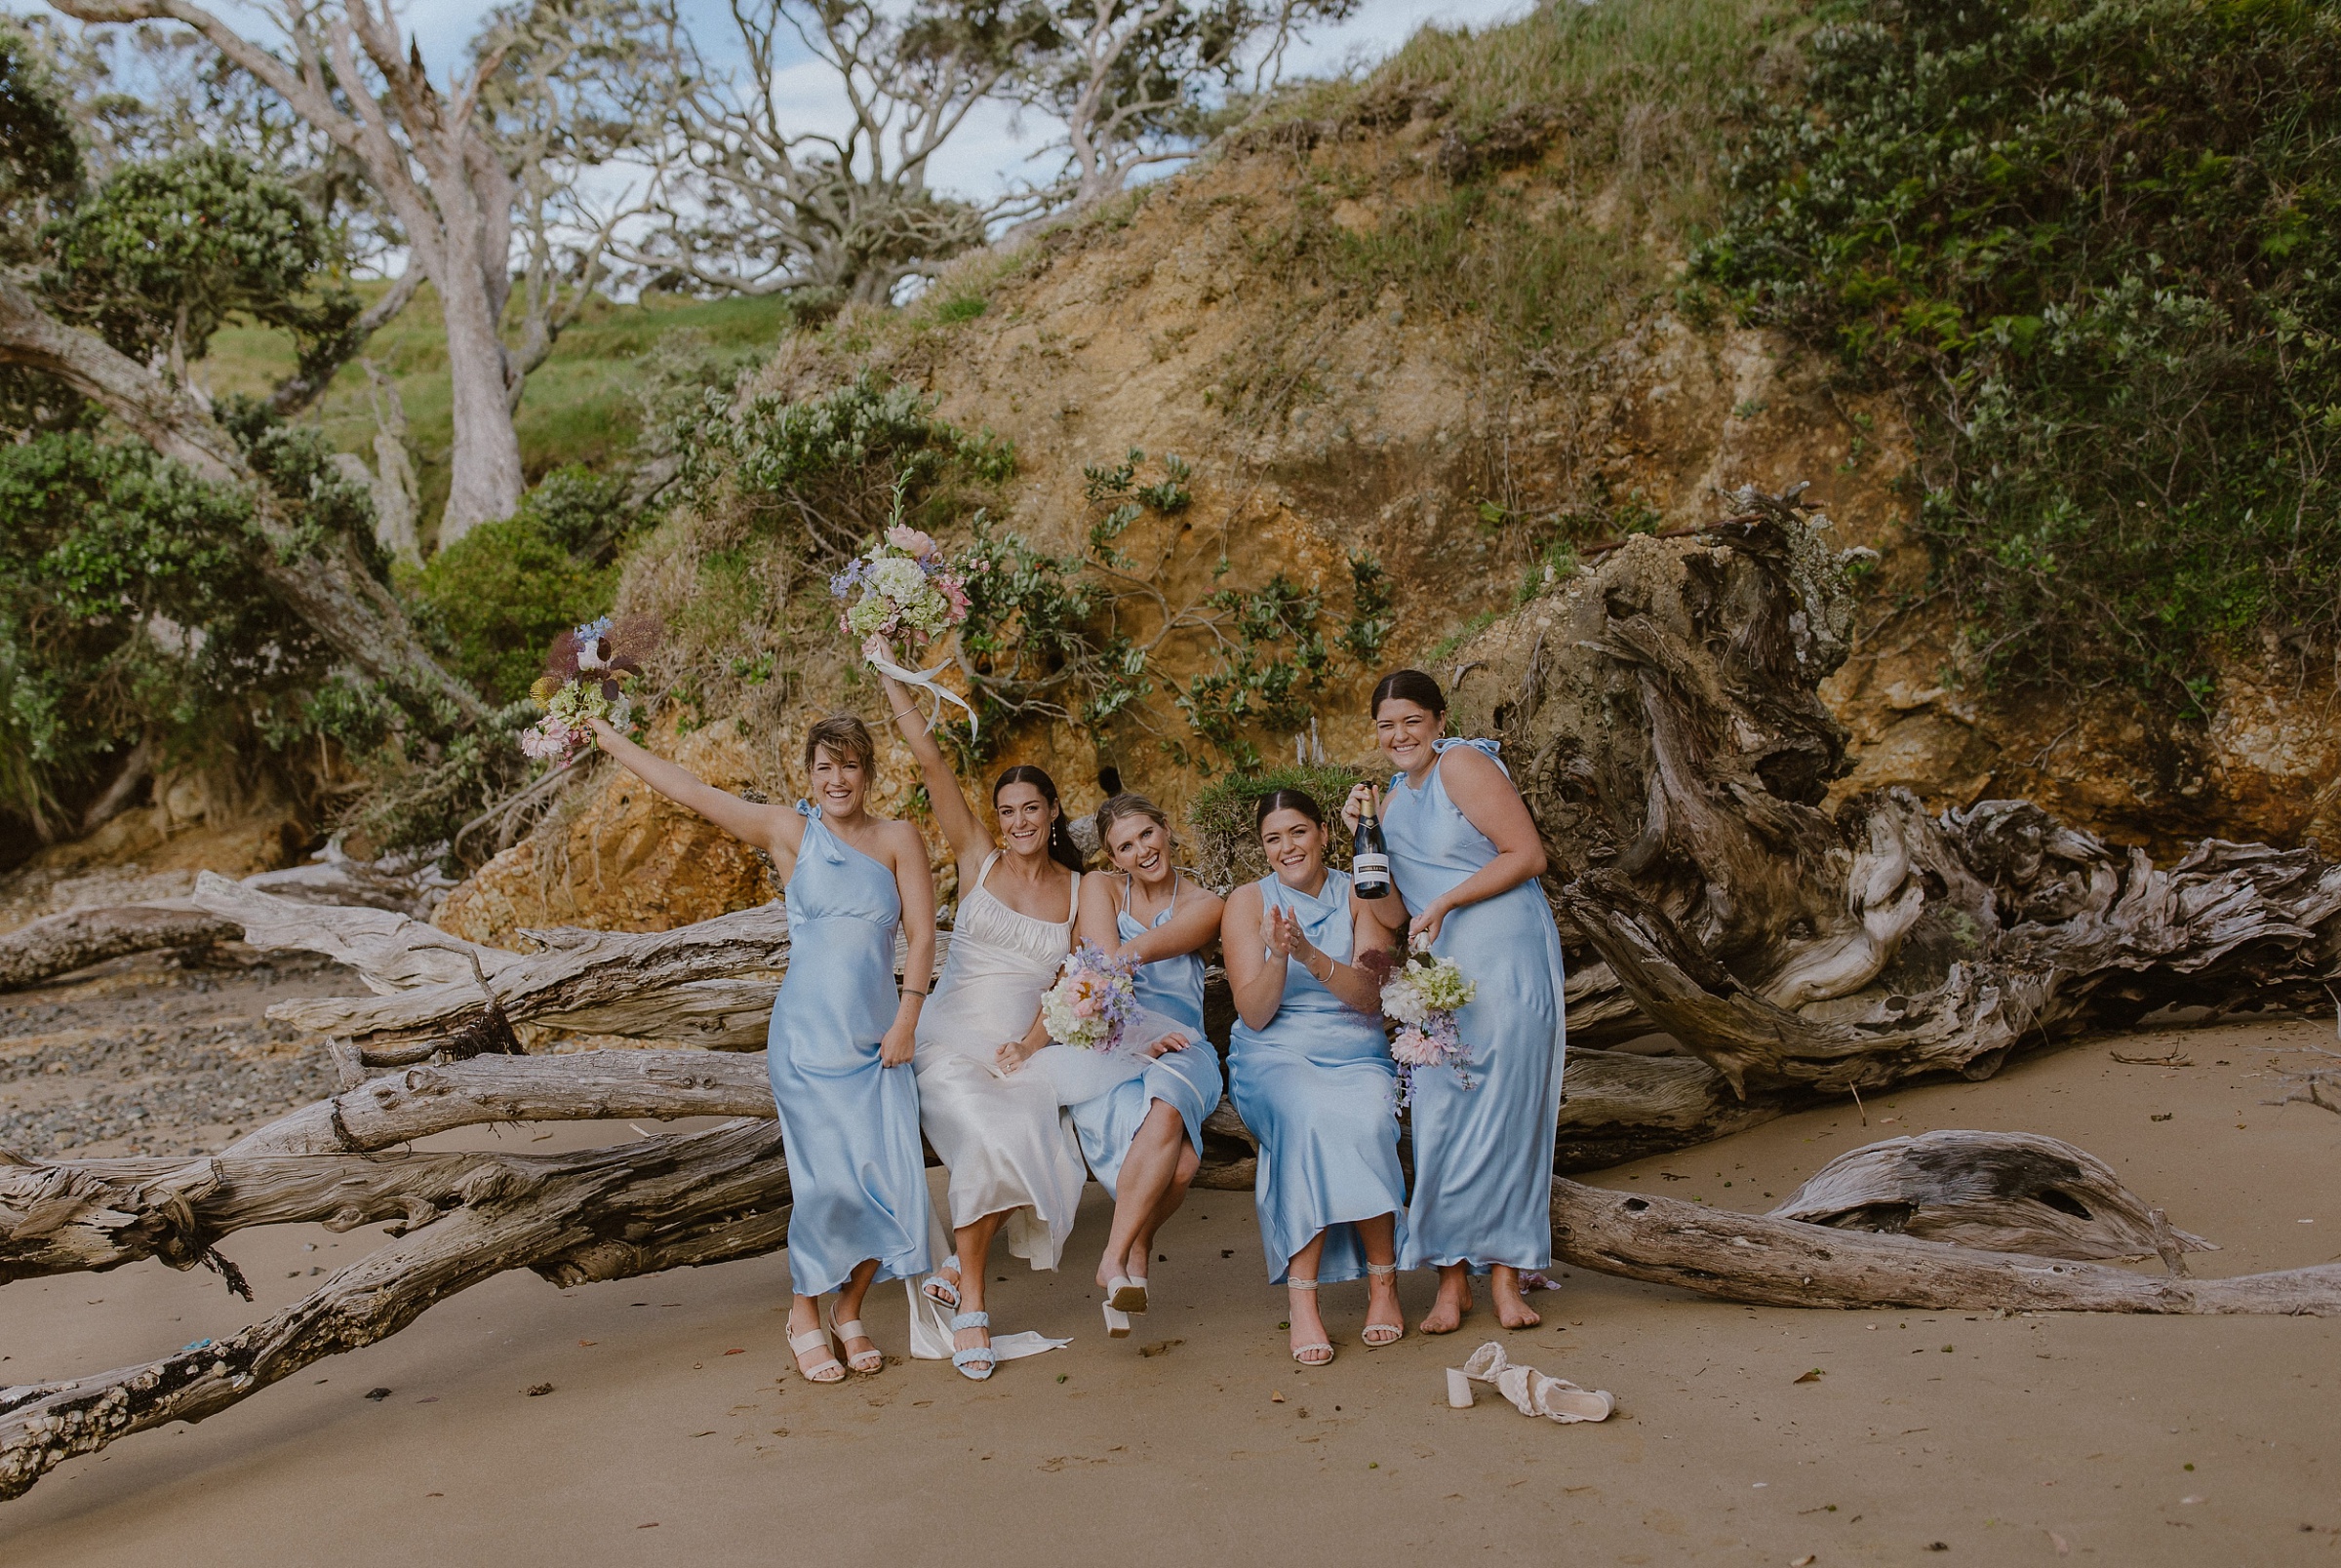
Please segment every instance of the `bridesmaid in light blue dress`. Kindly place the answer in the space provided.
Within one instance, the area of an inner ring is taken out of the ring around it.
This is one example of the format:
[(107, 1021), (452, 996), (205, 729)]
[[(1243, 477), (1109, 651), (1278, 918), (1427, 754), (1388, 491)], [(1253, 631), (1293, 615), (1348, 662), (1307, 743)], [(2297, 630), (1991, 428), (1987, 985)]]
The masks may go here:
[[(1437, 1301), (1421, 1326), (1428, 1333), (1452, 1332), (1471, 1308), (1470, 1274), (1488, 1271), (1497, 1318), (1507, 1329), (1533, 1327), (1540, 1319), (1525, 1301), (1520, 1274), (1550, 1265), (1552, 1166), (1565, 1054), (1564, 972), (1558, 929), (1537, 881), (1546, 863), (1534, 823), (1490, 741), (1443, 738), (1445, 699), (1433, 678), (1410, 669), (1387, 677), (1375, 689), (1372, 711), (1383, 752), (1398, 768), (1381, 813), (1397, 890), (1412, 917), (1409, 931), (1428, 939), (1434, 954), (1455, 959), (1478, 989), (1477, 1000), (1458, 1014), (1459, 1034), (1474, 1052), (1470, 1088), (1448, 1068), (1417, 1074), (1410, 1112), (1414, 1177), (1402, 1268), (1435, 1267), (1442, 1276)], [(1353, 817), (1367, 786), (1344, 808)]]
[[(813, 798), (790, 808), (745, 802), (651, 754), (597, 721), (594, 728), (602, 747), (656, 790), (770, 853), (784, 871), (792, 953), (769, 1026), (768, 1061), (793, 1194), (788, 1249), (793, 1294), (788, 1340), (802, 1375), (818, 1384), (843, 1381), (838, 1343), (854, 1372), (877, 1373), (885, 1360), (859, 1321), (860, 1304), (874, 1281), (921, 1275), (931, 1268), (929, 1200), (912, 1059), (916, 1026), (934, 962), (934, 905), (927, 849), (915, 827), (862, 810), (875, 754), (870, 732), (857, 718), (837, 716), (814, 725), (807, 736), (806, 763)], [(909, 937), (903, 986), (894, 984), (893, 946), (898, 925)], [(833, 1290), (838, 1295), (828, 1327), (821, 1324), (819, 1298)]]
[(1368, 1320), (1361, 1338), (1369, 1349), (1397, 1342), (1405, 1330), (1394, 1279), (1405, 1181), (1397, 1151), (1395, 1071), (1379, 1016), (1379, 974), (1369, 960), (1392, 952), (1394, 936), (1370, 901), (1355, 899), (1347, 876), (1325, 865), (1327, 834), (1320, 807), (1302, 791), (1279, 790), (1260, 799), (1255, 818), (1272, 875), (1236, 890), (1227, 903), (1223, 950), (1239, 1017), (1230, 1045), (1230, 1075), (1235, 1108), (1259, 1144), (1255, 1201), (1270, 1278), (1289, 1285), (1291, 1353), (1303, 1365), (1323, 1365), (1334, 1357), (1315, 1298), (1320, 1283), (1369, 1277)]
[(1173, 841), (1167, 815), (1142, 796), (1123, 792), (1107, 800), (1094, 815), (1100, 845), (1120, 876), (1108, 873), (1084, 880), (1077, 934), (1110, 954), (1131, 954), (1144, 960), (1135, 977), (1139, 1002), (1146, 1010), (1142, 1037), (1129, 1042), (1151, 1059), (1143, 1073), (1070, 1108), (1090, 1170), (1115, 1198), (1114, 1219), (1098, 1269), (1109, 1337), (1129, 1335), (1129, 1314), (1149, 1308), (1147, 1264), (1157, 1231), (1181, 1205), (1201, 1160), (1203, 1120), (1218, 1106), (1225, 1086), (1217, 1053), (1204, 1032), (1204, 964), (1199, 952), (1219, 933), (1223, 902), (1172, 863)]

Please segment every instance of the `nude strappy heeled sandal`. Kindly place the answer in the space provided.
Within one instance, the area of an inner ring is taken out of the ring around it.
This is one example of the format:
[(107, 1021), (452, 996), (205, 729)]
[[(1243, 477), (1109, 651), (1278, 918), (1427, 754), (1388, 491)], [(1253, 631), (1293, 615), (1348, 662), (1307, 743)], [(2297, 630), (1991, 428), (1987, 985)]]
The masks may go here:
[(1534, 1369), (1510, 1363), (1502, 1345), (1491, 1340), (1475, 1351), (1460, 1369), (1450, 1369), (1450, 1404), (1469, 1405), (1467, 1386), (1459, 1402), (1452, 1388), (1456, 1373), (1468, 1381), (1489, 1383), (1524, 1415), (1544, 1418), (1563, 1424), (1605, 1421), (1615, 1411), (1615, 1397), (1605, 1391), (1586, 1390), (1567, 1380), (1551, 1377)]
[(828, 1330), (817, 1326), (813, 1329), (789, 1335), (788, 1344), (792, 1356), (800, 1357), (806, 1352), (816, 1348), (827, 1348), (831, 1352), (826, 1358), (808, 1367), (799, 1362), (797, 1370), (808, 1382), (827, 1385), (844, 1381), (847, 1371), (835, 1353), (837, 1347)]
[[(1305, 1366), (1321, 1366), (1329, 1364), (1334, 1357), (1334, 1350), (1329, 1341), (1320, 1340), (1291, 1348), (1291, 1356), (1295, 1362)], [(1314, 1294), (1319, 1289), (1319, 1282), (1315, 1278), (1305, 1279), (1288, 1277), (1287, 1284), (1289, 1290)], [(1312, 1352), (1324, 1352), (1323, 1359), (1311, 1359)]]
[[(1404, 1338), (1406, 1330), (1403, 1321), (1397, 1323), (1377, 1322), (1369, 1320), (1361, 1334), (1361, 1340), (1368, 1349), (1378, 1349), (1394, 1344)], [(1396, 1264), (1376, 1265), (1369, 1262), (1366, 1266), (1368, 1276), (1379, 1278), (1394, 1276), (1399, 1270)]]
[[(855, 1338), (869, 1339), (863, 1324), (858, 1318), (842, 1321), (837, 1320), (835, 1303), (828, 1310), (831, 1328), (841, 1347)], [(849, 1352), (845, 1360), (853, 1372), (871, 1376), (884, 1370), (885, 1355), (873, 1346), (872, 1350), (856, 1354)]]

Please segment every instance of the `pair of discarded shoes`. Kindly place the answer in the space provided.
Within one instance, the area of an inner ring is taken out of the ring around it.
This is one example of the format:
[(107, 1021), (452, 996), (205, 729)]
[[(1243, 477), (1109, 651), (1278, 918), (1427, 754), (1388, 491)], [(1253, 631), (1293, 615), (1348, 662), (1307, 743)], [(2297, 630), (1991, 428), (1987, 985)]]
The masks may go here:
[(1501, 1343), (1490, 1341), (1474, 1352), (1461, 1368), (1448, 1368), (1449, 1405), (1467, 1409), (1474, 1401), (1473, 1383), (1488, 1383), (1523, 1415), (1547, 1418), (1558, 1423), (1596, 1422), (1607, 1419), (1615, 1409), (1615, 1397), (1604, 1391), (1588, 1391), (1567, 1380), (1550, 1377), (1534, 1369), (1510, 1363)]

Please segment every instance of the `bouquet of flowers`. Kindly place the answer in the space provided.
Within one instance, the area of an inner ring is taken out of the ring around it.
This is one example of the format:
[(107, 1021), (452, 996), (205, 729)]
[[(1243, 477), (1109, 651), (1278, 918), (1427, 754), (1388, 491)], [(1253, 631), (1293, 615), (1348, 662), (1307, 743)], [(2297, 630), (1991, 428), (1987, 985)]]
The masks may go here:
[(1416, 1073), (1440, 1067), (1451, 1068), (1466, 1090), (1478, 1086), (1468, 1070), (1472, 1057), (1471, 1048), (1461, 1039), (1455, 1014), (1476, 999), (1476, 982), (1466, 977), (1452, 959), (1432, 957), (1427, 943), (1417, 939), (1411, 946), (1408, 961), (1395, 969), (1381, 987), (1381, 1001), (1385, 1013), (1402, 1026), (1390, 1044), (1392, 1055), (1399, 1065), (1400, 1088), (1398, 1103), (1402, 1109), (1412, 1102)]
[(931, 535), (896, 521), (830, 581), (833, 596), (848, 603), (841, 611), (840, 628), (858, 641), (865, 660), (881, 672), (968, 711), (972, 727), (975, 715), (964, 700), (935, 682), (933, 672), (905, 667), (908, 660), (966, 620), (971, 608), (966, 567), (950, 563)]
[(641, 671), (640, 659), (656, 634), (647, 623), (632, 619), (619, 627), (608, 615), (560, 635), (548, 656), (547, 673), (533, 684), (531, 697), (545, 710), (545, 717), (520, 735), (521, 749), (530, 758), (565, 765), (594, 742), (587, 721), (599, 717), (622, 731), (631, 727), (634, 715), (630, 686)]
[(1040, 1011), (1053, 1042), (1090, 1052), (1112, 1050), (1119, 1044), (1125, 1030), (1138, 1019), (1142, 1010), (1137, 1000), (1135, 981), (1136, 960), (1125, 957), (1108, 957), (1095, 943), (1084, 942), (1066, 958), (1059, 978), (1043, 997)]

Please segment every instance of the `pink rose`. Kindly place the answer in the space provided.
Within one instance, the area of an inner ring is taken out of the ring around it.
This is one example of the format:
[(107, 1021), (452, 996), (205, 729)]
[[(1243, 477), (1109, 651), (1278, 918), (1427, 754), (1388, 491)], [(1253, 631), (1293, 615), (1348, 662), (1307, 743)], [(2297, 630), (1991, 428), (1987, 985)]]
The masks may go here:
[(904, 551), (915, 558), (923, 559), (933, 553), (936, 547), (932, 538), (923, 531), (904, 525), (894, 525), (888, 529), (887, 542), (893, 547)]

